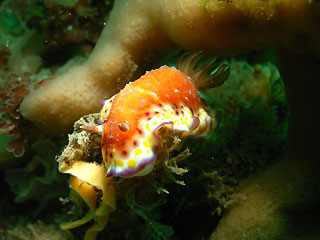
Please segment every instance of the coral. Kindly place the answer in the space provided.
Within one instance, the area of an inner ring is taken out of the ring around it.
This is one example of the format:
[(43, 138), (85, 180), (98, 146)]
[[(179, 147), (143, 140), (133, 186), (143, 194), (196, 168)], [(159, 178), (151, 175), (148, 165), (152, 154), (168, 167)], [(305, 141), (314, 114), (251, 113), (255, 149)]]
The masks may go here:
[(26, 118), (45, 129), (54, 133), (71, 130), (73, 122), (85, 114), (99, 111), (100, 99), (108, 99), (123, 87), (128, 81), (136, 79), (147, 69), (154, 65), (169, 52), (181, 48), (189, 50), (202, 50), (216, 54), (228, 54), (261, 48), (273, 45), (288, 48), (294, 51), (304, 52), (320, 56), (319, 35), (318, 27), (320, 7), (318, 1), (304, 1), (296, 0), (288, 2), (283, 0), (273, 1), (197, 1), (187, 0), (177, 3), (167, 3), (163, 1), (139, 1), (135, 0), (127, 1), (119, 0), (115, 3), (107, 25), (104, 29), (91, 55), (85, 63), (71, 69), (56, 79), (48, 86), (40, 88), (26, 97), (21, 106), (21, 111)]

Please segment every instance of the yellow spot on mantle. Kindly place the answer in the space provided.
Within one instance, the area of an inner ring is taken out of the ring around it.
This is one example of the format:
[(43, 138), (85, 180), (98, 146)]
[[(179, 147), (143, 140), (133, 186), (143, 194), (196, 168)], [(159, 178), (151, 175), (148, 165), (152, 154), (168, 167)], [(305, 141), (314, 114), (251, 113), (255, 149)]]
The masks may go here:
[(144, 152), (140, 149), (136, 149), (134, 153), (135, 156), (137, 156), (143, 153)]
[(143, 142), (143, 146), (147, 147), (145, 148), (150, 148), (151, 147), (149, 143), (150, 142), (144, 141)]
[(134, 168), (136, 166), (136, 162), (132, 159), (130, 159), (127, 164), (128, 164), (129, 169), (130, 168)]
[(150, 128), (149, 123), (146, 123), (146, 126), (145, 126), (148, 131), (150, 131)]

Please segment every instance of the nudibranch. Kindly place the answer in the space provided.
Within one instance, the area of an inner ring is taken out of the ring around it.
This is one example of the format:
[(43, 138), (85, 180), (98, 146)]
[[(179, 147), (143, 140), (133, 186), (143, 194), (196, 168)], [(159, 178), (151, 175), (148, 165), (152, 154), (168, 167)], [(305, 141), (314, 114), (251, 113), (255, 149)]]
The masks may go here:
[[(204, 137), (209, 135), (216, 126), (218, 122), (215, 115), (210, 115), (207, 110), (201, 99), (197, 88), (208, 86), (214, 87), (223, 83), (229, 72), (229, 68), (225, 63), (218, 68), (218, 64), (216, 60), (209, 61), (196, 69), (196, 65), (201, 57), (201, 54), (190, 54), (183, 57), (178, 64), (180, 69), (188, 74), (189, 77), (174, 67), (163, 66), (158, 69), (150, 71), (135, 81), (127, 84), (120, 92), (108, 100), (104, 101), (102, 109), (100, 113), (100, 125), (95, 127), (83, 126), (80, 128), (91, 132), (102, 133), (102, 152), (103, 158), (107, 171), (107, 176), (116, 176), (125, 177), (142, 176), (150, 173), (154, 166), (157, 155), (162, 142), (162, 137), (174, 134), (178, 134), (181, 138), (192, 137)], [(211, 75), (213, 68), (217, 70)]]

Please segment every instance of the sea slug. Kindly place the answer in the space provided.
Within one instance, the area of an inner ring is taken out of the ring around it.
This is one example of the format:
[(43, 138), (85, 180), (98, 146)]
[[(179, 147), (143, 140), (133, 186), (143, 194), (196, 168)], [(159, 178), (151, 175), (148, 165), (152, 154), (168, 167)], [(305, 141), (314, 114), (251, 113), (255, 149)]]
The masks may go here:
[[(206, 86), (213, 87), (222, 84), (229, 72), (228, 66), (224, 64), (217, 68), (218, 64), (216, 60), (207, 61), (203, 66), (195, 68), (196, 64), (201, 57), (201, 54), (188, 54), (181, 58), (179, 66), (192, 77), (189, 77), (174, 67), (164, 66), (148, 72), (137, 80), (128, 84), (117, 94), (108, 100), (104, 101), (101, 112), (100, 123), (101, 125), (93, 127), (89, 126), (83, 126), (80, 128), (91, 132), (102, 133), (102, 153), (104, 162), (107, 169), (107, 176), (118, 176), (123, 177), (142, 176), (150, 173), (153, 168), (160, 147), (162, 142), (162, 137), (174, 134), (178, 134), (181, 138), (190, 137), (204, 137), (210, 134), (217, 124), (217, 120), (215, 115), (210, 115), (207, 110), (201, 99), (197, 88)], [(210, 75), (211, 71), (216, 68), (215, 74)]]

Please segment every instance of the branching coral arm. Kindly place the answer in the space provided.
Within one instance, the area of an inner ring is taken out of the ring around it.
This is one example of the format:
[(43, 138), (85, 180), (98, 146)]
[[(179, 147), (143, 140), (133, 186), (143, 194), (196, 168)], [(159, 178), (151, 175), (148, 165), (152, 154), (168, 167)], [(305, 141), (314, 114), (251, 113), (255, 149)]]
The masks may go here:
[(183, 0), (177, 1), (155, 0), (117, 0), (115, 4), (108, 23), (102, 33), (94, 50), (88, 60), (80, 66), (72, 68), (49, 84), (38, 89), (25, 98), (20, 109), (24, 117), (47, 130), (56, 133), (63, 132), (70, 129), (74, 121), (85, 114), (98, 111), (101, 99), (107, 99), (119, 90), (129, 81), (137, 79), (145, 70), (150, 68), (168, 52), (174, 49), (181, 48), (188, 50), (201, 50), (217, 54), (229, 54), (267, 47), (273, 45), (284, 47), (294, 51), (309, 53), (320, 56), (320, 33), (318, 29), (320, 22), (320, 5), (319, 1), (285, 0), (266, 1), (250, 0), (217, 1), (213, 0)]

